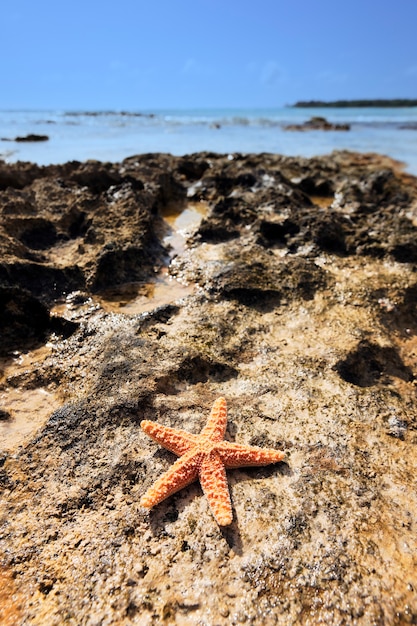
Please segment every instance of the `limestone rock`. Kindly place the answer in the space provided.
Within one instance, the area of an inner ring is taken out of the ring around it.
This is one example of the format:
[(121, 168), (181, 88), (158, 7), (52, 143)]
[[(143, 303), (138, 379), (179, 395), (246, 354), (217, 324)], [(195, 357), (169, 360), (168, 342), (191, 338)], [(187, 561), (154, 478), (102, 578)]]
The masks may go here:
[[(6, 623), (140, 625), (316, 624), (369, 626), (414, 623), (417, 619), (417, 404), (417, 182), (385, 157), (340, 152), (310, 160), (272, 155), (140, 155), (115, 164), (93, 162), (44, 167), (0, 163), (0, 322), (2, 353), (0, 364), (0, 614)], [(229, 528), (219, 529), (197, 484), (190, 485), (148, 512), (138, 506), (141, 495), (171, 464), (175, 457), (147, 438), (138, 425), (143, 418), (198, 433), (216, 397), (226, 396), (229, 409), (227, 440), (285, 450), (286, 462), (274, 466), (227, 471), (235, 520)], [(167, 216), (187, 214), (192, 202), (205, 207), (206, 214), (179, 246)], [(128, 303), (136, 297), (147, 306), (129, 316)], [(164, 296), (157, 304), (156, 293), (162, 283)]]

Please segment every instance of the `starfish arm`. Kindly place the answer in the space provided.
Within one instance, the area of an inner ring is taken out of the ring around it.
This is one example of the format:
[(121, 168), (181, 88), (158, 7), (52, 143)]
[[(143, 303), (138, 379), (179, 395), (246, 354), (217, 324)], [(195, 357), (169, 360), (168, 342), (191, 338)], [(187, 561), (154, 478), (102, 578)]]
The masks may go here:
[(221, 526), (231, 525), (233, 517), (230, 497), (224, 464), (217, 453), (214, 451), (204, 456), (200, 466), (199, 478), (203, 491), (206, 496), (217, 523)]
[(182, 430), (174, 429), (149, 420), (143, 420), (140, 425), (143, 431), (155, 441), (178, 456), (181, 456), (190, 450), (197, 442), (197, 436)]
[(147, 491), (142, 497), (140, 501), (140, 505), (147, 508), (153, 507), (174, 493), (189, 485), (197, 479), (201, 454), (190, 451), (176, 461)]
[(279, 462), (283, 460), (285, 454), (280, 451), (272, 449), (266, 449), (223, 441), (216, 445), (216, 450), (224, 464), (226, 468), (234, 468), (246, 466), (261, 466)]
[(219, 397), (214, 403), (206, 425), (202, 431), (200, 436), (210, 439), (212, 441), (221, 441), (224, 437), (226, 431), (227, 419), (227, 406), (225, 398)]

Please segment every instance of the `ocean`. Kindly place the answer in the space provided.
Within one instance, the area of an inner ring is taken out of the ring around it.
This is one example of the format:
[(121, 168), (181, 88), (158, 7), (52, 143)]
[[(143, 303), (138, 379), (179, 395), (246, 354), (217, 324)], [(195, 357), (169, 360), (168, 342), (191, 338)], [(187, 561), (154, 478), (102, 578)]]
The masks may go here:
[[(279, 109), (257, 110), (249, 109), (131, 111), (118, 112), (104, 111), (0, 111), (0, 157), (8, 162), (29, 161), (42, 165), (62, 163), (73, 160), (83, 161), (89, 159), (116, 162), (133, 155), (151, 152), (163, 152), (182, 155), (200, 151), (256, 153), (268, 152), (297, 156), (311, 156), (329, 153), (337, 148), (363, 152), (375, 152), (387, 155), (404, 163), (406, 171), (417, 175), (417, 108), (319, 108), (305, 109), (288, 107)], [(348, 123), (352, 128), (348, 131), (286, 131), (284, 125), (302, 123), (313, 116), (322, 116), (332, 123)], [(24, 137), (29, 134), (46, 135), (50, 138), (41, 142), (15, 142), (15, 137)]]

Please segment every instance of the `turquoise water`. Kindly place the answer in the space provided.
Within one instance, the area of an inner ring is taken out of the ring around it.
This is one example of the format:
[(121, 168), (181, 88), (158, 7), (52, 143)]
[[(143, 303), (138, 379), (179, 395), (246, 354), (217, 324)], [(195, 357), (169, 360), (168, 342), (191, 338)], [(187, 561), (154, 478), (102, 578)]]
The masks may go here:
[[(31, 161), (40, 164), (61, 163), (71, 160), (99, 159), (105, 161), (118, 161), (135, 154), (150, 152), (167, 152), (178, 155), (206, 150), (220, 153), (241, 152), (270, 152), (288, 155), (310, 156), (329, 153), (337, 148), (365, 152), (376, 152), (388, 155), (405, 163), (407, 171), (417, 175), (417, 108), (379, 109), (302, 109), (282, 108), (265, 110), (237, 109), (233, 110), (145, 111), (140, 113), (39, 111), (0, 111), (0, 157), (10, 162), (20, 160)], [(287, 124), (304, 122), (314, 115), (326, 117), (330, 122), (347, 122), (351, 124), (350, 132), (330, 131), (288, 132), (283, 127)], [(6, 140), (30, 133), (49, 135), (49, 141), (40, 143), (18, 143)]]

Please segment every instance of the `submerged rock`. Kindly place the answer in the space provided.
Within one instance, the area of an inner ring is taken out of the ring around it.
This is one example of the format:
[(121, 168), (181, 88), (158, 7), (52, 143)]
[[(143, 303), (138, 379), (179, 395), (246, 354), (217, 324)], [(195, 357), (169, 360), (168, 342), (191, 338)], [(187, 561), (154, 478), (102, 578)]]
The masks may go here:
[(24, 136), (19, 136), (15, 137), (14, 141), (19, 142), (40, 142), (47, 141), (49, 140), (49, 136), (45, 135), (35, 134), (32, 133)]
[[(261, 624), (403, 624), (417, 621), (417, 529), (417, 420), (416, 397), (417, 347), (417, 182), (385, 157), (340, 152), (311, 159), (267, 155), (139, 155), (118, 164), (91, 162), (44, 167), (0, 163), (0, 323), (2, 354), (0, 365), (0, 586), (0, 615), (24, 624)], [(285, 450), (286, 461), (274, 466), (227, 471), (234, 515), (233, 525), (221, 530), (214, 520), (198, 484), (190, 485), (148, 512), (138, 505), (144, 492), (176, 459), (149, 440), (139, 427), (142, 418), (198, 434), (216, 397), (226, 396), (229, 408), (228, 441)], [(129, 315), (103, 308), (104, 292), (137, 293), (145, 285), (148, 301), (145, 312)], [(199, 224), (179, 246), (165, 216), (188, 211), (188, 201), (207, 207)], [(165, 280), (165, 303), (152, 306), (153, 286)], [(187, 283), (186, 296), (178, 298), (178, 283)]]

